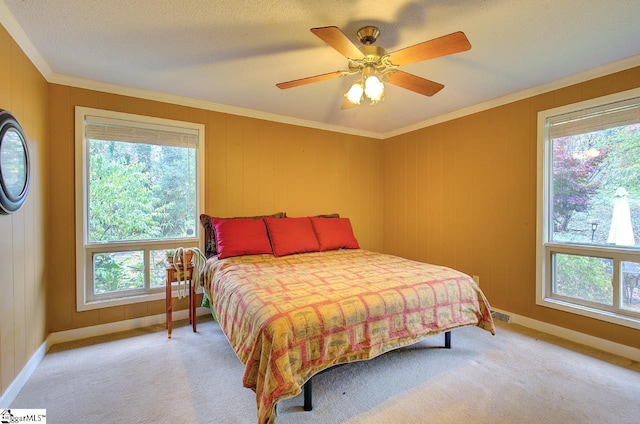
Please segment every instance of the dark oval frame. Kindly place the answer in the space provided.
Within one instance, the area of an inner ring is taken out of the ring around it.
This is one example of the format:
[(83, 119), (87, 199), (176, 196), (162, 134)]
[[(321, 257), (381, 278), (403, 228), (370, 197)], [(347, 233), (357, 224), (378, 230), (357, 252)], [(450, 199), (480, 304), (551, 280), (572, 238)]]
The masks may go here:
[[(15, 212), (21, 207), (25, 200), (28, 192), (30, 180), (30, 164), (29, 153), (25, 135), (23, 129), (16, 119), (10, 112), (0, 109), (0, 214), (9, 214)], [(5, 138), (10, 131), (16, 132), (21, 142), (23, 158), (23, 163), (19, 166), (24, 167), (24, 180), (20, 193), (17, 194), (9, 188), (5, 179), (6, 174), (3, 169), (13, 165), (3, 160), (2, 148)]]

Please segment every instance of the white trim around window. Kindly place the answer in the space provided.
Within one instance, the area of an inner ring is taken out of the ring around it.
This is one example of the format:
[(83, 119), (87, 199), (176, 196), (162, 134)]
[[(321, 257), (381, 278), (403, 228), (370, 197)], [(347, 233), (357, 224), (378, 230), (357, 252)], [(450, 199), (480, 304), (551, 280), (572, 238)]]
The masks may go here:
[[(202, 233), (198, 217), (204, 205), (204, 153), (205, 127), (201, 124), (81, 107), (75, 107), (75, 165), (76, 237), (76, 308), (80, 311), (165, 299), (165, 286), (154, 283), (150, 277), (150, 253), (177, 247), (194, 247), (202, 244)], [(89, 240), (89, 195), (88, 144), (86, 135), (88, 127), (92, 137), (120, 142), (144, 143), (144, 138), (154, 131), (158, 133), (153, 142), (146, 142), (151, 145), (162, 146), (188, 147), (190, 151), (195, 151), (195, 207), (193, 213), (193, 230), (166, 238), (151, 238), (140, 241), (132, 240)], [(94, 294), (93, 271), (95, 255), (106, 254), (117, 254), (126, 251), (134, 251), (139, 252), (144, 261), (144, 287), (103, 294)], [(123, 126), (112, 131), (108, 125)], [(100, 130), (105, 130), (108, 135), (101, 135)]]
[[(601, 242), (586, 241), (559, 242), (553, 239), (552, 167), (554, 163), (549, 133), (550, 125), (559, 116), (564, 115), (580, 119), (583, 112), (607, 110), (616, 113), (630, 102), (636, 105), (640, 103), (640, 88), (539, 112), (537, 132), (537, 212), (536, 257), (536, 304), (542, 306), (576, 314), (633, 328), (640, 329), (640, 313), (621, 309), (620, 291), (621, 284), (621, 262), (628, 261), (636, 263), (640, 262), (640, 250), (637, 243), (632, 247), (617, 246)], [(554, 288), (553, 261), (554, 255), (574, 255), (578, 257), (600, 258), (611, 264), (611, 273), (613, 284), (613, 305), (602, 304), (573, 298), (567, 298), (557, 294)], [(576, 127), (574, 122), (562, 129), (558, 137), (609, 128), (614, 126), (605, 119), (598, 122), (594, 129)], [(640, 122), (637, 106), (629, 118), (636, 123)], [(625, 115), (619, 114), (622, 118), (628, 118), (625, 111)]]

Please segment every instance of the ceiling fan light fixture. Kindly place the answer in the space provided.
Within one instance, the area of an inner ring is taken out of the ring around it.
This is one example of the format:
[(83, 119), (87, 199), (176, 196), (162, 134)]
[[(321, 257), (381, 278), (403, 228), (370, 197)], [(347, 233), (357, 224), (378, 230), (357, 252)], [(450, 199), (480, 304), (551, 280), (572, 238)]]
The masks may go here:
[(365, 94), (370, 100), (371, 104), (375, 104), (379, 102), (383, 98), (384, 94), (384, 85), (377, 76), (373, 75), (368, 77), (365, 81), (365, 86), (364, 90)]
[(345, 95), (345, 96), (351, 103), (359, 105), (361, 101), (364, 90), (360, 81), (358, 81), (353, 84), (349, 90)]

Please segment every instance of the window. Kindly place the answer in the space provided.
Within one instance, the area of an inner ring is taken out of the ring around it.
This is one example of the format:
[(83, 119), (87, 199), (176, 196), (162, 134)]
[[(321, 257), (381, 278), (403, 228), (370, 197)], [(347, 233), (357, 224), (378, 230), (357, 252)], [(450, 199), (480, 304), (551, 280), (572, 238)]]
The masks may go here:
[(538, 113), (538, 149), (539, 155), (538, 204), (537, 304), (543, 305), (640, 329), (640, 88), (626, 92)]
[(167, 250), (182, 246), (198, 246), (199, 232), (198, 217), (204, 194), (202, 172), (204, 129), (203, 125), (86, 108), (76, 107), (76, 220), (77, 310), (85, 310), (164, 298), (165, 274), (164, 262)]

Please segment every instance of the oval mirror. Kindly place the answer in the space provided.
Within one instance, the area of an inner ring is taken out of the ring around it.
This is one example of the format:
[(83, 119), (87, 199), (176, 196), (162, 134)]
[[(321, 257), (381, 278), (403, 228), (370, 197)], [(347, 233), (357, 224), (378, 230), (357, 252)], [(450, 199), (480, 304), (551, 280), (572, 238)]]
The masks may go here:
[(9, 111), (0, 110), (0, 213), (7, 214), (17, 211), (21, 206), (26, 198), (29, 185), (30, 169), (28, 149), (24, 133), (20, 125)]

